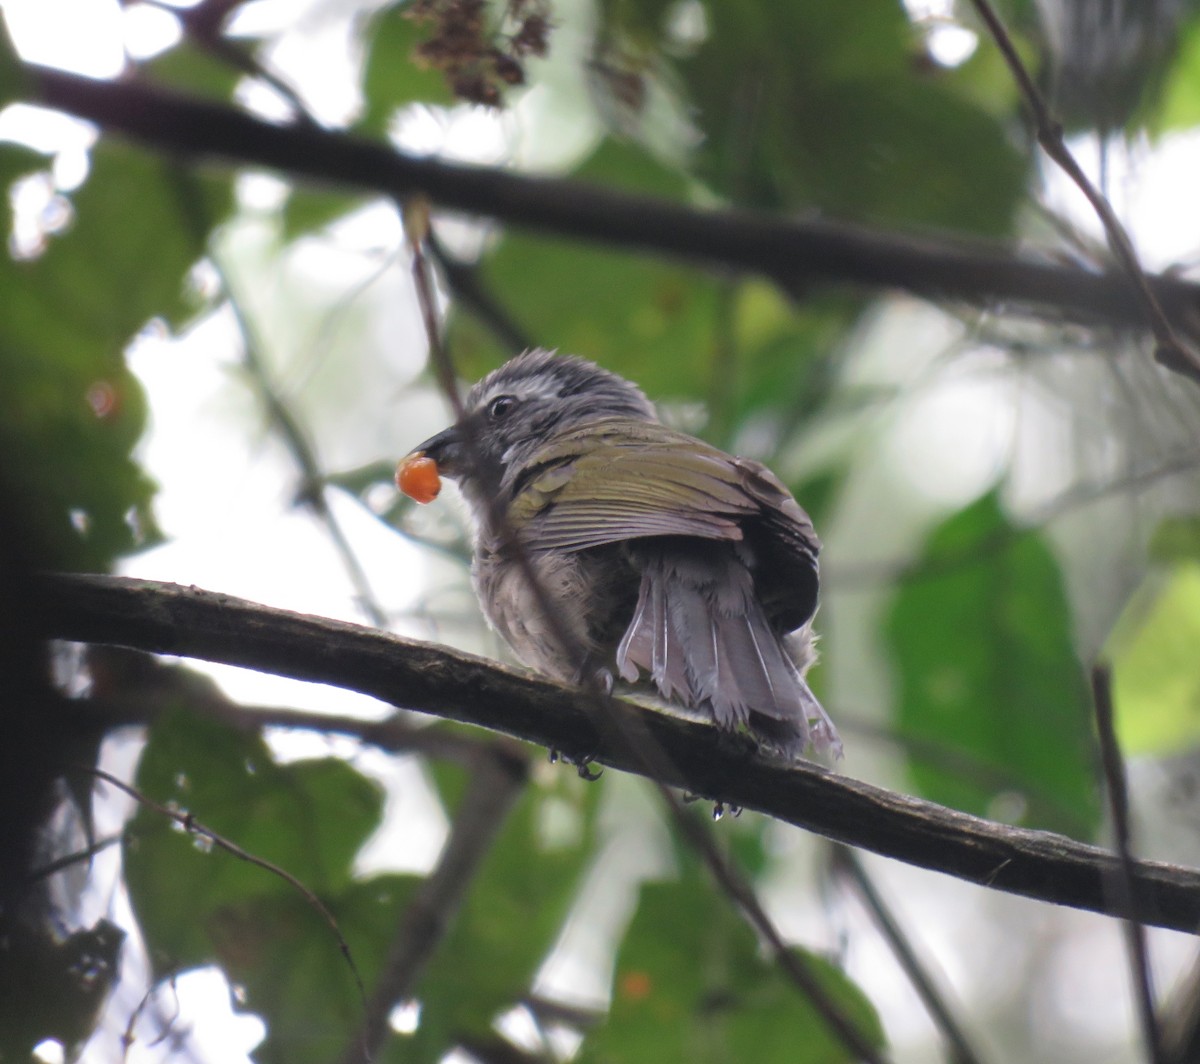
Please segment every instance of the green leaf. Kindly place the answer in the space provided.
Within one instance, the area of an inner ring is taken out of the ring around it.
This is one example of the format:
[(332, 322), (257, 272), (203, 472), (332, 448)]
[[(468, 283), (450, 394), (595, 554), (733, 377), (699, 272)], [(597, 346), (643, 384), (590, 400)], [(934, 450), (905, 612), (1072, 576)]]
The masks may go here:
[[(586, 784), (575, 776), (559, 773), (552, 792), (528, 786), (510, 815), (473, 883), (458, 920), (431, 963), (417, 993), (421, 1003), (420, 1026), (412, 1036), (394, 1044), (387, 1060), (436, 1064), (461, 1036), (487, 1034), (498, 1013), (516, 1004), (529, 991), (534, 975), (557, 937), (593, 849), (594, 815), (603, 784)], [(436, 775), (448, 805), (455, 807), (464, 782), (460, 773), (442, 768)], [(575, 816), (576, 832), (548, 831), (548, 812), (562, 813), (564, 808)]]
[[(9, 301), (0, 320), (0, 379), (6, 381), (0, 401), (0, 444), (8, 454), (23, 456), (9, 470), (31, 523), (41, 529), (53, 564), (83, 568), (106, 568), (116, 556), (155, 542), (157, 534), (149, 507), (154, 488), (130, 456), (146, 422), (141, 386), (124, 365), (124, 347), (156, 316), (180, 323), (196, 308), (184, 295), (184, 275), (204, 252), (208, 228), (224, 212), (227, 184), (206, 184), (169, 165), (103, 143), (93, 151), (91, 177), (73, 197), (74, 221), (65, 233), (50, 236), (43, 255), (21, 262), (0, 254), (0, 289), (21, 295)], [(30, 155), (11, 149), (0, 150), (0, 173), (5, 189), (17, 175), (31, 173)]]
[[(492, 291), (537, 344), (584, 356), (634, 380), (655, 398), (705, 398), (711, 354), (718, 282), (685, 269), (625, 253), (510, 235), (486, 262), (483, 275)], [(451, 341), (461, 372), (475, 379), (514, 352), (502, 351), (474, 320), (456, 314)]]
[[(613, 1003), (607, 1022), (586, 1038), (580, 1059), (587, 1064), (649, 1060), (707, 1062), (743, 1061), (829, 1064), (857, 1059), (829, 1030), (824, 1020), (776, 966), (764, 958), (755, 937), (725, 899), (717, 896), (697, 878), (680, 882), (643, 885), (636, 917), (627, 932), (617, 961)], [(883, 1047), (884, 1037), (877, 1014), (862, 992), (831, 964), (810, 952), (795, 951), (847, 1017), (874, 1046)]]
[(26, 78), (22, 64), (11, 41), (5, 21), (0, 17), (0, 107), (14, 100), (26, 95)]
[(1164, 519), (1155, 530), (1149, 548), (1149, 553), (1152, 558), (1161, 562), (1171, 562), (1189, 560), (1200, 560), (1200, 515), (1171, 517)]
[[(535, 344), (585, 356), (637, 381), (647, 393), (657, 398), (706, 398), (720, 281), (690, 269), (641, 256), (557, 240), (509, 234), (481, 265), (485, 284)], [(600, 180), (638, 191), (681, 191), (678, 179), (640, 152), (607, 141), (574, 176), (584, 180)], [(450, 342), (461, 373), (473, 380), (516, 352), (503, 350), (469, 314), (458, 310), (452, 318)]]
[(581, 163), (573, 176), (577, 179), (620, 189), (627, 192), (660, 197), (680, 202), (688, 200), (689, 184), (686, 176), (667, 166), (634, 143), (607, 138)]
[(944, 758), (912, 757), (909, 770), (919, 793), (933, 800), (983, 816), (1000, 793), (1017, 791), (1028, 805), (1027, 821), (1048, 829), (1087, 834), (1096, 824), (1098, 815), (1089, 702), (1081, 670), (1072, 647), (1070, 617), (1058, 565), (1039, 535), (1018, 532), (1005, 520), (995, 494), (989, 494), (948, 519), (930, 535), (914, 573), (901, 587), (885, 627), (898, 677), (898, 725), (903, 735), (944, 750)]
[(90, 928), (80, 928), (63, 937), (62, 928), (39, 927), (29, 920), (15, 919), (4, 923), (4, 948), (0, 953), (0, 1061), (34, 1061), (42, 1058), (32, 1052), (40, 1043), (52, 1038), (66, 1046), (71, 1059), (76, 1059), (95, 1027), (99, 1014), (121, 970), (120, 961), (125, 932), (104, 918)]
[(232, 96), (234, 89), (243, 76), (240, 70), (207, 50), (197, 47), (185, 38), (182, 42), (141, 65), (141, 69), (154, 81), (163, 83), (175, 89), (212, 98), (226, 100)]
[[(377, 787), (340, 760), (303, 761), (287, 765), (276, 764), (260, 735), (238, 731), (217, 722), (180, 711), (166, 714), (154, 723), (138, 771), (136, 784), (149, 798), (184, 809), (209, 828), (251, 854), (279, 866), (320, 896), (336, 896), (350, 887), (352, 858), (381, 817), (381, 796)], [(283, 914), (298, 894), (294, 886), (263, 868), (206, 845), (157, 812), (142, 807), (127, 831), (126, 873), (134, 905), (154, 956), (171, 969), (221, 961), (230, 951), (228, 936), (221, 937), (220, 920), (251, 907), (259, 914), (279, 903)], [(319, 914), (303, 904), (308, 910), (305, 936), (332, 939)]]
[[(946, 227), (996, 235), (1009, 233), (1024, 190), (1028, 160), (1015, 150), (1003, 121), (973, 98), (974, 90), (920, 62), (912, 28), (900, 5), (888, 0), (868, 0), (852, 4), (780, 4), (762, 0), (707, 6), (708, 34), (695, 54), (677, 63), (706, 133), (695, 154), (696, 174), (727, 200), (772, 209), (814, 208), (841, 217), (890, 225)], [(620, 22), (627, 7), (641, 5), (608, 4), (609, 19)]]
[[(480, 265), (484, 283), (534, 343), (583, 356), (635, 380), (654, 401), (717, 401), (725, 420), (738, 423), (763, 408), (783, 412), (792, 420), (809, 408), (815, 379), (813, 372), (862, 303), (844, 296), (809, 297), (801, 308), (788, 301), (772, 285), (758, 280), (730, 281), (690, 268), (629, 253), (510, 233)], [(637, 149), (608, 141), (573, 175), (580, 179), (674, 199), (686, 196), (682, 179)], [(475, 380), (515, 352), (502, 349), (466, 309), (453, 309), (450, 344), (462, 375)]]
[(800, 303), (788, 301), (779, 290), (764, 282), (750, 279), (738, 286), (734, 330), (735, 363), (723, 374), (719, 387), (731, 390), (733, 397), (733, 421), (742, 425), (759, 412), (769, 411), (781, 420), (785, 431), (803, 424), (821, 407), (838, 377), (841, 360), (838, 342), (867, 303), (862, 297), (839, 294), (810, 294)]
[(441, 75), (435, 71), (421, 67), (414, 60), (414, 49), (426, 35), (419, 24), (406, 16), (406, 5), (396, 5), (385, 10), (374, 22), (364, 86), (366, 109), (358, 124), (363, 130), (379, 135), (386, 133), (389, 122), (400, 107), (413, 102), (451, 104), (452, 97)]
[(1159, 108), (1151, 124), (1158, 134), (1200, 125), (1200, 19), (1192, 21), (1178, 39), (1177, 53), (1171, 66), (1163, 88)]
[(189, 269), (206, 253), (209, 230), (226, 214), (230, 201), (229, 180), (205, 179), (172, 163), (102, 143), (92, 153), (90, 178), (73, 198), (75, 219), (66, 235), (52, 239), (45, 256), (21, 266), (29, 281), (42, 290), (38, 311), (47, 315), (56, 308), (64, 329), (71, 329), (73, 338), (85, 330), (106, 343), (113, 354), (117, 354), (142, 326), (156, 317), (181, 325), (200, 308), (187, 294), (184, 280)]
[(1166, 573), (1151, 578), (1129, 604), (1110, 641), (1113, 670), (1113, 691), (1117, 730), (1125, 754), (1173, 754), (1200, 741), (1200, 593), (1200, 561), (1193, 559), (1176, 565)]
[[(246, 1007), (262, 1016), (268, 1027), (267, 1038), (254, 1052), (255, 1060), (265, 1064), (320, 1064), (341, 1058), (363, 1022), (363, 1000), (334, 935), (302, 897), (295, 895), (246, 897), (222, 906), (209, 919), (225, 973), (244, 993)], [(421, 882), (418, 876), (379, 875), (322, 895), (362, 976), (368, 995), (379, 975), (407, 905)]]

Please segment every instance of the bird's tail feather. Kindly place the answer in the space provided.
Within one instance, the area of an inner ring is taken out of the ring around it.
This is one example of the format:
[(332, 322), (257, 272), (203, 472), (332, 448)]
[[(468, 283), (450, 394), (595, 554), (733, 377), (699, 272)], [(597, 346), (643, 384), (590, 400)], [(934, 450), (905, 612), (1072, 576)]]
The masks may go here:
[(717, 724), (729, 730), (743, 723), (789, 754), (809, 747), (840, 756), (841, 744), (835, 728), (804, 679), (800, 668), (771, 626), (755, 594), (751, 572), (728, 550), (697, 554), (647, 550), (642, 553), (643, 569), (638, 601), (632, 619), (617, 650), (616, 663), (621, 677), (632, 683), (642, 670), (648, 673), (663, 697), (710, 711)]

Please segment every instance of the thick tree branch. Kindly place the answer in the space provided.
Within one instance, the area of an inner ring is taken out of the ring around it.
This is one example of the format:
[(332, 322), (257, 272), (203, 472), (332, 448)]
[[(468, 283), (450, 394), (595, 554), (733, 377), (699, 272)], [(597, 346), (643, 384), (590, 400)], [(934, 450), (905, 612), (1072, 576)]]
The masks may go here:
[[(396, 705), (478, 725), (537, 744), (595, 759), (618, 770), (639, 771), (634, 757), (620, 746), (605, 742), (592, 717), (586, 694), (472, 656), (351, 624), (278, 610), (194, 588), (106, 576), (46, 576), (39, 582), (46, 636), (200, 658), (357, 690)], [(1116, 899), (1107, 888), (1120, 863), (1113, 853), (1054, 834), (1001, 825), (858, 781), (809, 763), (785, 764), (761, 758), (749, 747), (705, 724), (615, 701), (614, 712), (630, 715), (669, 752), (678, 777), (664, 782), (731, 804), (756, 810), (845, 843), (999, 890), (1188, 932), (1200, 929), (1200, 871), (1156, 862), (1135, 862), (1136, 896)]]
[[(423, 194), (440, 208), (480, 215), (535, 231), (664, 254), (700, 263), (761, 273), (790, 284), (810, 280), (903, 289), (924, 297), (1044, 308), (1070, 319), (1146, 327), (1146, 309), (1122, 271), (1097, 273), (1016, 254), (1002, 246), (976, 241), (908, 237), (823, 221), (804, 221), (739, 210), (703, 210), (569, 180), (530, 177), (498, 170), (406, 156), (379, 142), (302, 125), (276, 126), (227, 105), (200, 100), (143, 83), (96, 81), (40, 67), (29, 67), (29, 100), (93, 121), (104, 131), (124, 135), (153, 149), (191, 159), (211, 159), (266, 167), (302, 180), (395, 197)], [(1161, 275), (1146, 278), (1151, 292), (1177, 329), (1191, 327), (1200, 308), (1200, 286)]]

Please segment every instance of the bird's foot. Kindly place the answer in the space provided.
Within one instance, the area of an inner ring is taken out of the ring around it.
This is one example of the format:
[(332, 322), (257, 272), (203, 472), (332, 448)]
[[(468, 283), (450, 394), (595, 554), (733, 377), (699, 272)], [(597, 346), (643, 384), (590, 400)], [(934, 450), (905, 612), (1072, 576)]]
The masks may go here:
[(594, 657), (588, 660), (580, 669), (576, 677), (577, 684), (592, 693), (606, 698), (611, 696), (614, 688), (615, 678), (611, 669), (604, 665), (597, 664)]
[(742, 807), (735, 804), (719, 801), (715, 801), (713, 805), (712, 816), (714, 821), (718, 821), (722, 819), (727, 815), (737, 818), (742, 814)]
[(554, 764), (561, 760), (566, 764), (574, 766), (580, 778), (590, 782), (597, 780), (603, 775), (603, 768), (593, 770), (591, 767), (595, 759), (595, 754), (591, 753), (576, 757), (566, 754), (555, 748), (549, 748), (548, 753), (549, 763)]

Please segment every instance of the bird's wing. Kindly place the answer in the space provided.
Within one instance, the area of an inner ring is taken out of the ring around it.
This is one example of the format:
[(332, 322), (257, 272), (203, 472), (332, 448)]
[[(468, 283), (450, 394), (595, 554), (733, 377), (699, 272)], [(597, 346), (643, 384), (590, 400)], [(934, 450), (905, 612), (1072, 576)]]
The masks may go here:
[(820, 543), (809, 517), (783, 483), (765, 466), (751, 459), (733, 458), (732, 462), (741, 475), (740, 484), (748, 496), (756, 501), (767, 536), (776, 542), (777, 548), (814, 562), (820, 550)]
[(529, 529), (537, 548), (576, 551), (625, 540), (651, 536), (695, 536), (707, 539), (734, 541), (744, 539), (743, 523), (749, 518), (771, 519), (771, 533), (796, 542), (813, 558), (817, 547), (811, 524), (782, 484), (759, 463), (734, 458), (696, 439), (659, 424), (611, 417), (565, 433), (547, 445), (532, 468), (525, 470), (514, 485), (511, 512), (515, 527)]
[(741, 472), (743, 488), (758, 504), (757, 518), (747, 525), (747, 539), (759, 562), (756, 573), (756, 583), (760, 599), (773, 623), (782, 631), (793, 631), (810, 620), (817, 608), (818, 590), (818, 559), (820, 543), (810, 519), (781, 481), (763, 465), (750, 459), (734, 458), (733, 462)]

